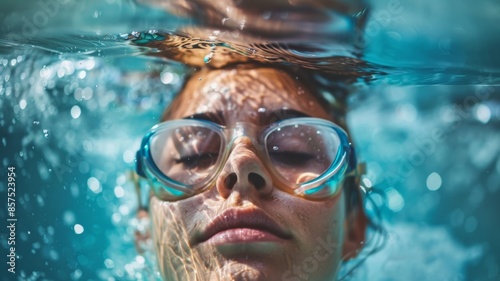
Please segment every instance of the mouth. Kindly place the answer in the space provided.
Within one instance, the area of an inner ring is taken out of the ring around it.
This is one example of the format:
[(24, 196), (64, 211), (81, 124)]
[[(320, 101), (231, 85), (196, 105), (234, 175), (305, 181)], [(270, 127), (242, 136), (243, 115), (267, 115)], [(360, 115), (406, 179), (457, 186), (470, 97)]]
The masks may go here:
[(291, 235), (281, 228), (279, 225), (263, 212), (254, 208), (246, 209), (230, 209), (219, 215), (201, 232), (199, 236), (195, 239), (196, 243), (208, 243), (214, 245), (241, 244), (261, 242), (274, 242), (279, 243), (291, 239)]

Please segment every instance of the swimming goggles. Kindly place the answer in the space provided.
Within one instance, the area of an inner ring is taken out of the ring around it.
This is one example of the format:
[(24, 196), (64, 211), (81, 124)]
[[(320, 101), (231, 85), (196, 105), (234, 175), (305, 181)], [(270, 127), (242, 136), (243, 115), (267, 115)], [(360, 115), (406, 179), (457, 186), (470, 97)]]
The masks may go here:
[(356, 158), (346, 132), (337, 125), (324, 119), (304, 117), (283, 120), (266, 126), (260, 126), (250, 123), (237, 123), (231, 126), (223, 126), (210, 121), (191, 119), (184, 119), (163, 122), (152, 127), (145, 136), (137, 153), (136, 170), (137, 174), (149, 180), (156, 196), (165, 201), (174, 201), (186, 198), (202, 192), (214, 186), (217, 178), (232, 151), (234, 141), (240, 137), (248, 137), (252, 142), (256, 153), (272, 177), (274, 186), (286, 192), (310, 199), (321, 199), (336, 195), (341, 187), (344, 176), (356, 168)]

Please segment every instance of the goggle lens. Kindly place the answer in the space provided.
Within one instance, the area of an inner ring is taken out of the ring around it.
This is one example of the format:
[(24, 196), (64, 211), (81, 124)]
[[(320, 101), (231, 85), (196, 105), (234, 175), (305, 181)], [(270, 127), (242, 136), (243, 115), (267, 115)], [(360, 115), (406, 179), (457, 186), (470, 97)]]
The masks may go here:
[(335, 130), (325, 126), (292, 124), (277, 128), (269, 133), (265, 141), (268, 155), (275, 169), (286, 181), (296, 184), (301, 184), (316, 179), (327, 171), (334, 162), (341, 146), (339, 137)]
[(218, 159), (222, 152), (222, 136), (213, 130), (202, 126), (191, 125), (187, 126), (168, 128), (157, 133), (150, 138), (151, 155), (155, 164), (158, 168), (165, 176), (174, 181), (184, 185), (195, 185), (203, 181), (215, 172)]

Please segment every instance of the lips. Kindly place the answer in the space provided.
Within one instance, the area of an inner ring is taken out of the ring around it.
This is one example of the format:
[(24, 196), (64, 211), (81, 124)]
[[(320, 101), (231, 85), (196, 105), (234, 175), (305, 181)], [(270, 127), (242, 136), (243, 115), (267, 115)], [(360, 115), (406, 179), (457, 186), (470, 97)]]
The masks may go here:
[(284, 230), (274, 221), (263, 212), (257, 209), (251, 208), (245, 209), (230, 209), (217, 216), (212, 222), (208, 224), (200, 234), (195, 237), (195, 243), (201, 243), (209, 241), (218, 244), (236, 242), (277, 241), (290, 239), (291, 235)]

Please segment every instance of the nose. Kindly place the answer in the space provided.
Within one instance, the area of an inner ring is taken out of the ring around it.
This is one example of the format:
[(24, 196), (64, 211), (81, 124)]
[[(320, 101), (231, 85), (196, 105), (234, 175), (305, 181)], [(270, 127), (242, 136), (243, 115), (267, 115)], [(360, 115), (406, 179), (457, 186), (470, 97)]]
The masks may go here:
[(227, 198), (234, 192), (238, 192), (242, 196), (248, 196), (251, 192), (261, 196), (269, 195), (273, 189), (272, 178), (255, 152), (251, 140), (247, 137), (240, 137), (235, 140), (231, 153), (223, 169), (219, 175), (216, 182), (216, 187), (218, 192), (223, 198)]

